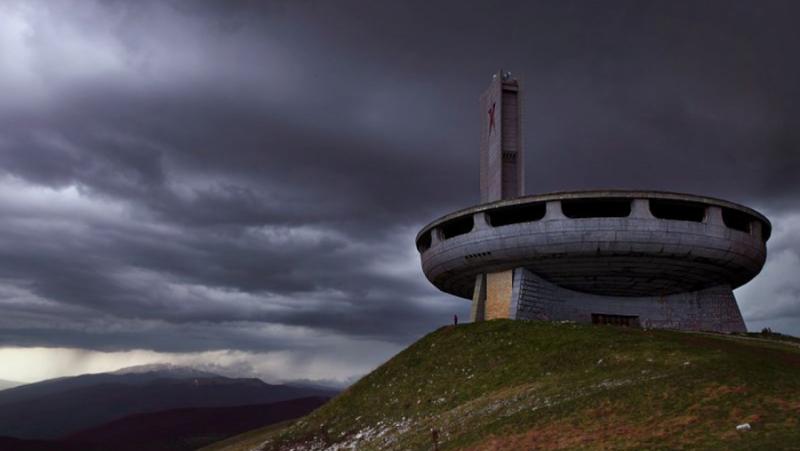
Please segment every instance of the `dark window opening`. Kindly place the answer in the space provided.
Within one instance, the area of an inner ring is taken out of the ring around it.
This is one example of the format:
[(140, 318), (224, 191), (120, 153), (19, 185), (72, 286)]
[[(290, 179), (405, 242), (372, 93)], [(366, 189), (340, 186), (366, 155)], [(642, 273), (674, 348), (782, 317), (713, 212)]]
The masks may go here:
[(650, 211), (654, 217), (661, 219), (678, 220), (683, 221), (702, 222), (705, 217), (705, 212), (706, 206), (700, 203), (694, 202), (664, 199), (649, 199), (649, 205)]
[(431, 230), (428, 230), (419, 238), (416, 244), (419, 252), (423, 252), (429, 249), (431, 245)]
[(469, 254), (465, 255), (465, 259), (468, 260), (485, 257), (491, 256), (491, 252), (478, 252), (480, 253)]
[(486, 212), (490, 226), (496, 227), (513, 224), (538, 221), (544, 217), (546, 212), (546, 206), (544, 202), (538, 203), (519, 205), (504, 207)]
[(606, 199), (570, 199), (561, 201), (561, 206), (563, 214), (570, 218), (585, 218), (608, 217), (626, 217), (630, 215), (631, 209), (631, 201), (628, 199), (619, 199), (610, 198)]
[(639, 317), (637, 316), (622, 315), (600, 314), (592, 313), (592, 323), (599, 325), (613, 325), (627, 327), (639, 327)]
[(750, 233), (750, 226), (751, 216), (738, 210), (727, 208), (722, 208), (722, 216), (724, 224), (729, 228), (747, 233)]
[(443, 224), (441, 228), (444, 239), (447, 239), (468, 233), (472, 230), (474, 224), (472, 215), (468, 215), (463, 217), (453, 219)]

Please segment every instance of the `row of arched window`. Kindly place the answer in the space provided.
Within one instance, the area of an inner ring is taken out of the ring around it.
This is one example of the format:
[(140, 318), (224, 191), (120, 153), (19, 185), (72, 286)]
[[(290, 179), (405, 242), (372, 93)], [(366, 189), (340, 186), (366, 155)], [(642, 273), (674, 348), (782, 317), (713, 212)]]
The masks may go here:
[[(564, 199), (560, 201), (564, 216), (575, 219), (590, 218), (622, 218), (630, 216), (632, 198), (595, 198), (593, 199)], [(668, 199), (648, 199), (650, 213), (656, 218), (670, 220), (688, 221), (702, 223), (706, 217), (708, 205), (700, 202)], [(543, 219), (546, 213), (546, 202), (543, 201), (499, 207), (484, 212), (490, 226), (499, 227), (513, 224), (533, 222)], [(474, 224), (473, 214), (468, 214), (448, 220), (439, 226), (442, 238), (446, 240), (472, 231)], [(729, 229), (750, 233), (752, 222), (757, 219), (742, 211), (722, 206), (722, 220)], [(431, 246), (431, 230), (427, 230), (417, 241), (417, 248), (421, 253)], [(762, 227), (762, 238), (765, 242), (769, 236), (769, 227)]]

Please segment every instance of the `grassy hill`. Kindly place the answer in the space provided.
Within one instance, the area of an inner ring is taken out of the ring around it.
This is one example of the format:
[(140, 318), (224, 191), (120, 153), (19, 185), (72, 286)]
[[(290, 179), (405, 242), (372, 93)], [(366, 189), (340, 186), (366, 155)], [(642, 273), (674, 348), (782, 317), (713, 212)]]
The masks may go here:
[[(254, 431), (211, 448), (218, 450), (250, 449), (260, 443), (263, 450), (384, 449), (441, 449), (503, 450), (575, 448), (654, 449), (697, 448), (720, 449), (800, 449), (800, 348), (794, 343), (756, 338), (568, 324), (500, 320), (440, 329), (421, 339), (312, 414), (282, 428)], [(736, 425), (750, 423), (750, 431), (737, 432)]]

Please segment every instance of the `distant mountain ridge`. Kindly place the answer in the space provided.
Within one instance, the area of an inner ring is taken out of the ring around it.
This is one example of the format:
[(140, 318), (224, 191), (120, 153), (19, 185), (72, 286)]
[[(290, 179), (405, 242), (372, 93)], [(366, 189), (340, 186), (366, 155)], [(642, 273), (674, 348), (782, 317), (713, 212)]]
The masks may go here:
[(171, 451), (188, 451), (251, 429), (260, 428), (284, 421), (291, 420), (307, 414), (325, 403), (329, 399), (322, 397), (309, 397), (274, 403), (229, 407), (184, 408), (132, 415), (87, 429), (57, 440), (26, 440), (0, 436), (0, 450), (19, 451)]
[(195, 377), (223, 377), (216, 374), (201, 371), (186, 367), (180, 367), (169, 365), (143, 365), (120, 369), (113, 372), (95, 373), (55, 378), (33, 383), (16, 386), (11, 389), (0, 392), (0, 406), (10, 403), (34, 398), (55, 392), (103, 383), (114, 383), (137, 384), (147, 383), (157, 379), (163, 379)]
[(175, 409), (143, 414), (136, 414), (75, 433), (59, 441), (65, 444), (83, 444), (89, 449), (124, 451), (131, 451), (163, 449), (188, 451), (245, 431), (304, 416), (325, 403), (329, 399), (322, 397), (309, 397), (273, 403), (230, 407), (211, 407)]
[(155, 364), (148, 364), (125, 367), (107, 374), (123, 375), (157, 373), (163, 377), (177, 377), (181, 378), (188, 377), (221, 377), (221, 375), (216, 373), (206, 371), (187, 366), (183, 366), (166, 363), (159, 363)]
[(15, 387), (17, 386), (24, 385), (24, 383), (7, 380), (0, 379), (0, 391)]
[(134, 414), (181, 408), (220, 407), (270, 403), (313, 396), (332, 397), (336, 392), (288, 385), (272, 385), (255, 378), (228, 378), (206, 372), (173, 366), (154, 368), (137, 367), (108, 373), (90, 374), (49, 380), (0, 391), (0, 436), (34, 439), (52, 439)]

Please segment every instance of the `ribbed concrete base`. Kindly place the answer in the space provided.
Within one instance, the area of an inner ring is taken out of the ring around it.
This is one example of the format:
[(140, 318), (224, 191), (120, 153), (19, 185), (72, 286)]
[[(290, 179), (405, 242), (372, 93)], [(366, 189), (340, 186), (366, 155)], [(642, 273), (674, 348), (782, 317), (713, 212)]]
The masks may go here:
[(745, 332), (746, 328), (731, 288), (727, 286), (718, 286), (699, 291), (652, 297), (617, 297), (596, 295), (569, 290), (550, 283), (524, 268), (513, 269), (513, 287), (508, 300), (486, 295), (486, 276), (478, 276), (473, 304), (473, 320), (497, 318), (498, 314), (486, 315), (487, 311), (496, 311), (498, 306), (488, 305), (498, 303), (503, 306), (508, 305), (508, 318), (531, 320), (568, 320), (582, 323), (603, 322), (622, 322), (643, 327), (697, 331), (736, 332)]

